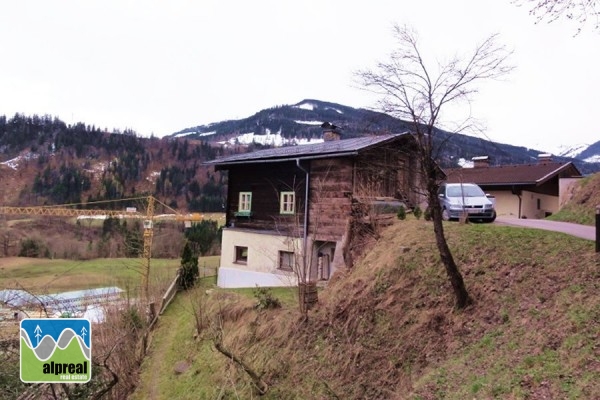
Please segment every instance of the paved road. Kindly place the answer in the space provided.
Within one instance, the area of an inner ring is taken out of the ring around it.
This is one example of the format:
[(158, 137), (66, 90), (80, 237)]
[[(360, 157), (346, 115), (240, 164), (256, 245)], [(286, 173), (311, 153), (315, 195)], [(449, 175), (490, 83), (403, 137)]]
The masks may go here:
[(534, 219), (521, 219), (498, 216), (496, 220), (496, 224), (506, 225), (526, 227), (561, 232), (578, 237), (590, 240), (595, 240), (596, 230), (595, 226), (589, 226), (572, 223)]

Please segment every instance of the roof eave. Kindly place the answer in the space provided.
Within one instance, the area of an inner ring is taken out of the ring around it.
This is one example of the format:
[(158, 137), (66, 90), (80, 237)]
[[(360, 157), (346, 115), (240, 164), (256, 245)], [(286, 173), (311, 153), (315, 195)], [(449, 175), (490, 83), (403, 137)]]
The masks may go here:
[(572, 162), (569, 162), (562, 165), (553, 171), (547, 174), (541, 178), (536, 181), (536, 185), (540, 185), (544, 183), (562, 171), (570, 167), (572, 167), (580, 174), (576, 167), (575, 166)]
[(248, 164), (260, 164), (273, 163), (286, 162), (298, 160), (308, 160), (317, 159), (334, 158), (343, 157), (354, 156), (358, 155), (358, 151), (350, 151), (352, 152), (329, 153), (322, 154), (309, 156), (294, 156), (278, 158), (262, 159), (242, 160), (229, 162), (219, 163), (212, 163), (208, 165), (215, 165), (215, 170), (225, 170), (233, 166)]

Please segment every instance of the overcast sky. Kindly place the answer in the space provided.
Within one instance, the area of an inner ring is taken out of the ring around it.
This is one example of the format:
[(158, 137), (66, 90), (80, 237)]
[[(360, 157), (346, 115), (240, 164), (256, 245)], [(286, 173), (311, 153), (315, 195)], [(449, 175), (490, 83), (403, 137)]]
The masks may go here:
[(560, 146), (600, 141), (600, 33), (587, 29), (573, 38), (578, 26), (568, 20), (536, 24), (526, 7), (516, 7), (511, 0), (472, 0), (436, 1), (260, 0), (135, 1), (117, 0), (31, 0), (3, 2), (0, 8), (0, 114), (50, 114), (70, 123), (80, 121), (110, 130), (130, 128), (143, 135), (163, 136), (188, 127), (222, 120), (243, 118), (265, 108), (312, 98), (357, 107), (375, 107), (375, 97), (355, 87), (353, 71), (373, 66), (393, 49), (392, 24), (408, 24), (419, 32), (422, 47), (440, 59), (470, 49), (492, 33), (499, 33), (501, 42), (515, 51), (511, 61), (517, 69), (507, 78), (482, 85), (470, 112), (485, 124), (488, 139), (550, 151)]

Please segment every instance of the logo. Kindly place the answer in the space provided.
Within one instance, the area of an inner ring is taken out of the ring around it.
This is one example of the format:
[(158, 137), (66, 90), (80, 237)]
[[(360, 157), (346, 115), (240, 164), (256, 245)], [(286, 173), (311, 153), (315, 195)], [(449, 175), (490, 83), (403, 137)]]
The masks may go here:
[(20, 326), (20, 374), (22, 382), (31, 383), (85, 383), (91, 379), (91, 325), (89, 319), (75, 318), (65, 318), (49, 319), (22, 319)]

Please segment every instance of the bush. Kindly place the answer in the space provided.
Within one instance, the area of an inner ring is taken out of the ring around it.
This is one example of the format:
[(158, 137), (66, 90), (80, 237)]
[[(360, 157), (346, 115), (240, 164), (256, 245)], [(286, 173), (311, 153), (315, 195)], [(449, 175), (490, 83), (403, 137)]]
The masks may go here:
[(404, 207), (405, 206), (400, 206), (398, 210), (397, 217), (397, 218), (401, 220), (405, 220), (406, 216), (406, 211)]
[(422, 215), (422, 211), (418, 205), (414, 207), (413, 212), (414, 215), (417, 220), (421, 220), (420, 219)]
[(39, 240), (27, 238), (21, 242), (21, 248), (18, 254), (19, 257), (31, 257), (36, 258), (46, 256), (49, 258), (49, 251)]
[(273, 296), (269, 288), (259, 287), (257, 286), (253, 292), (254, 296), (257, 300), (255, 307), (260, 310), (269, 309), (280, 308), (281, 304), (280, 300)]
[(430, 208), (428, 206), (425, 210), (424, 215), (424, 219), (427, 221), (431, 221), (432, 217)]

